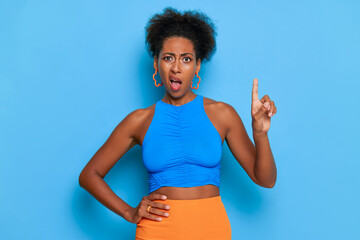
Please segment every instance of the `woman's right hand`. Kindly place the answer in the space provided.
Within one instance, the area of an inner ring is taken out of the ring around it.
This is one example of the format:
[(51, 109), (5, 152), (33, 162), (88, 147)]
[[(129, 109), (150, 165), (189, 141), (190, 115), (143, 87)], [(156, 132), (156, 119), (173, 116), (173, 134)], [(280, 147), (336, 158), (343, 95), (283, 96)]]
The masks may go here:
[[(163, 211), (162, 211), (158, 209), (163, 209), (167, 210), (171, 208), (167, 205), (159, 202), (155, 202), (152, 200), (163, 200), (167, 198), (165, 197), (164, 199), (162, 194), (155, 193), (143, 197), (141, 201), (137, 207), (136, 208), (132, 208), (130, 209), (126, 220), (132, 223), (134, 223), (138, 224), (143, 217), (146, 218), (157, 221), (161, 221), (162, 219), (158, 215), (168, 217), (167, 213)], [(149, 205), (153, 207), (150, 208), (149, 214), (147, 211)], [(169, 208), (165, 208), (168, 206)]]

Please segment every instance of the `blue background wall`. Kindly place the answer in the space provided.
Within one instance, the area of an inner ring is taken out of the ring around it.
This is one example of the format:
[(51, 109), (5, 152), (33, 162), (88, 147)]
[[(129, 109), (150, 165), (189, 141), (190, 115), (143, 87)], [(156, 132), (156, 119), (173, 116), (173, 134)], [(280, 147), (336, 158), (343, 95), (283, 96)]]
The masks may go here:
[[(202, 81), (195, 93), (231, 104), (238, 112), (251, 138), (251, 94), (253, 78), (259, 78), (259, 98), (267, 94), (275, 101), (278, 111), (272, 119), (268, 134), (278, 170), (277, 183), (273, 189), (266, 189), (253, 183), (232, 155), (225, 141), (222, 160), (221, 195), (232, 225), (233, 239), (354, 239), (360, 237), (358, 227), (360, 222), (359, 161), (359, 108), (357, 102), (359, 97), (360, 5), (358, 1), (220, 1), (137, 1), (0, 1), (0, 235), (0, 239), (134, 239), (136, 225), (128, 222), (105, 207), (78, 185), (78, 177), (81, 170), (104, 142), (118, 123), (132, 110), (148, 107), (163, 96), (164, 88), (155, 88), (152, 78), (153, 70), (152, 61), (144, 47), (144, 27), (149, 17), (170, 5), (181, 10), (200, 9), (214, 20), (218, 30), (217, 51), (211, 62), (204, 64), (200, 72)], [(147, 194), (147, 173), (141, 158), (141, 147), (137, 145), (122, 157), (105, 179), (118, 196), (135, 208)]]

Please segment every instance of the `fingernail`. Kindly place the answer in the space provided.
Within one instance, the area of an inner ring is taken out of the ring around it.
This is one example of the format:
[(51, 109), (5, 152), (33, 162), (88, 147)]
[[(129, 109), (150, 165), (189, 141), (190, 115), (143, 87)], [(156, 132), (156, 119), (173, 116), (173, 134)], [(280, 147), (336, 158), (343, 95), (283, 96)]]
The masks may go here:
[(170, 206), (166, 206), (166, 209), (170, 209)]
[(165, 213), (165, 216), (169, 216), (169, 214), (167, 213)]
[(157, 220), (161, 221), (163, 219), (161, 218), (157, 218)]
[(164, 194), (162, 197), (162, 199), (166, 199), (167, 198)]

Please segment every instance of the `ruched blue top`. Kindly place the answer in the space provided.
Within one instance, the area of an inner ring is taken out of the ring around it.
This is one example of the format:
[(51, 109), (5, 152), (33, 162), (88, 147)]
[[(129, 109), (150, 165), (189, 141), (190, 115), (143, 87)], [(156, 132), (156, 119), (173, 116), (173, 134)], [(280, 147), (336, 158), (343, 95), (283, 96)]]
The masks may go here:
[(154, 115), (145, 135), (142, 145), (142, 154), (143, 162), (149, 174), (149, 194), (163, 186), (180, 187), (192, 187), (210, 184), (220, 187), (220, 162), (222, 154), (222, 140), (218, 132), (206, 114), (204, 107), (203, 98), (201, 95), (197, 95), (193, 100), (180, 106), (171, 105), (160, 100), (156, 102)]

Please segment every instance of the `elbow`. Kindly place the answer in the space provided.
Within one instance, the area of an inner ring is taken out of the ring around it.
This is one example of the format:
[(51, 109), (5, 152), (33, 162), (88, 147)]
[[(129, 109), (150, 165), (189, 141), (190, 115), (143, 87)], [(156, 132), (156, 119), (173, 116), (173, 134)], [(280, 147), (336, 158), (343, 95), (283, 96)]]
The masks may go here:
[(258, 178), (254, 173), (255, 177), (253, 177), (257, 180), (255, 181), (258, 185), (263, 187), (266, 188), (274, 188), (275, 185), (277, 180), (277, 175), (276, 170), (275, 168), (275, 172), (272, 176), (268, 176), (266, 177), (262, 176), (262, 178)]
[(260, 186), (264, 187), (265, 188), (274, 188), (276, 181), (276, 179), (270, 182), (271, 181), (265, 182), (261, 182), (257, 179), (256, 183)]
[(78, 180), (80, 187), (84, 188), (85, 189), (87, 185), (87, 184), (89, 181), (89, 179), (93, 177), (93, 174), (88, 171), (83, 170), (80, 174)]
[(260, 186), (266, 188), (273, 188), (275, 185), (275, 183), (271, 183), (273, 184), (257, 184)]
[(104, 177), (99, 174), (96, 170), (84, 168), (80, 174), (78, 180), (80, 187), (84, 188), (85, 190), (91, 183), (92, 185), (93, 180), (99, 178), (103, 179)]
[(266, 188), (274, 188), (275, 184), (275, 182), (274, 182), (269, 185), (263, 186)]
[(86, 176), (85, 176), (84, 172), (81, 172), (79, 176), (78, 180), (80, 187), (84, 188), (84, 185), (86, 184), (84, 184), (86, 180), (85, 181)]
[(268, 188), (274, 188), (276, 181), (276, 179), (269, 184), (262, 185), (263, 187)]

